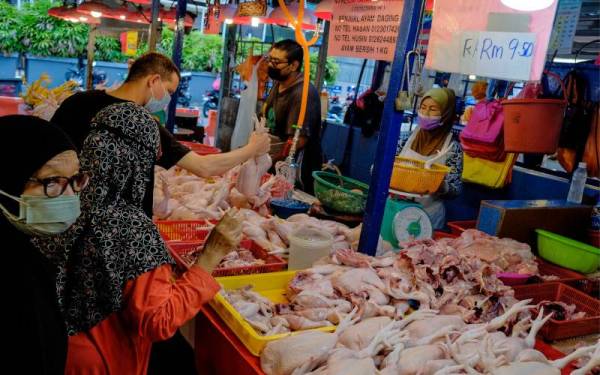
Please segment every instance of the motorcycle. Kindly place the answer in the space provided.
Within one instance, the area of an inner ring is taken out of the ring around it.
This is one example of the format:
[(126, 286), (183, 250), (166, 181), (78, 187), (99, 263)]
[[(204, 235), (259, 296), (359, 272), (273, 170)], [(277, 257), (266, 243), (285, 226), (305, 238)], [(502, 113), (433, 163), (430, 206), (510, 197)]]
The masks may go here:
[[(84, 84), (84, 78), (87, 74), (85, 65), (81, 56), (79, 56), (76, 66), (68, 68), (67, 72), (65, 74), (65, 81), (75, 81), (82, 88)], [(106, 84), (107, 80), (107, 76), (106, 72), (93, 69), (92, 76), (92, 87), (94, 87)]]
[(218, 109), (219, 99), (219, 90), (211, 89), (212, 90), (207, 90), (205, 94), (203, 96), (203, 101), (202, 112), (204, 117), (207, 118), (208, 116), (209, 110), (216, 110)]

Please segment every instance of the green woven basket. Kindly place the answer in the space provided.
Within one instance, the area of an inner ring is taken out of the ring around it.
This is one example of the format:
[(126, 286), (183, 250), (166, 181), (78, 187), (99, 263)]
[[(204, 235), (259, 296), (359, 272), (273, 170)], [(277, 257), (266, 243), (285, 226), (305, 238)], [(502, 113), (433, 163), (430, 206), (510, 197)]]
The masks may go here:
[[(369, 186), (359, 181), (332, 173), (321, 171), (315, 171), (313, 174), (315, 195), (323, 205), (340, 213), (353, 214), (360, 214), (364, 212)], [(363, 193), (360, 193), (350, 190), (359, 190)]]

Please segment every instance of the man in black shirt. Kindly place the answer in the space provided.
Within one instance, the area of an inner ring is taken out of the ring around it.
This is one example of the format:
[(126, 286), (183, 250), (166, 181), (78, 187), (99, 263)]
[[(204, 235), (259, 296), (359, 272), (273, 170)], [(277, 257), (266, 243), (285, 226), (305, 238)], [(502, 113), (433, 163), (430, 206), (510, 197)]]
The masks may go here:
[[(97, 113), (104, 108), (112, 104), (128, 101), (134, 102), (145, 107), (153, 113), (162, 110), (168, 104), (171, 94), (175, 92), (179, 83), (179, 71), (169, 58), (159, 53), (149, 53), (134, 61), (124, 84), (115, 90), (108, 93), (102, 90), (95, 90), (78, 93), (65, 100), (55, 113), (51, 121), (63, 129), (71, 137), (79, 152), (90, 130), (90, 123)], [(227, 153), (201, 156), (191, 151), (176, 140), (168, 130), (160, 125), (161, 147), (161, 156), (157, 164), (167, 169), (175, 165), (201, 177), (209, 177), (221, 174), (251, 158), (269, 151), (270, 144), (268, 136), (253, 134), (245, 147)], [(152, 217), (152, 203), (153, 181), (150, 182), (144, 202), (145, 211)]]
[[(293, 127), (298, 121), (300, 110), (303, 87), (303, 76), (302, 72), (303, 52), (302, 47), (296, 42), (292, 40), (284, 40), (274, 44), (269, 52), (268, 61), (268, 75), (275, 82), (266, 101), (264, 113), (272, 133), (285, 142), (291, 140), (295, 131)], [(301, 129), (301, 135), (297, 144), (298, 156), (300, 163), (300, 180), (303, 190), (309, 194), (313, 194), (313, 183), (312, 172), (321, 169), (323, 161), (320, 142), (321, 124), (321, 111), (320, 98), (316, 88), (309, 82), (309, 88), (306, 114)], [(275, 157), (274, 162), (285, 159), (288, 155), (284, 153)]]

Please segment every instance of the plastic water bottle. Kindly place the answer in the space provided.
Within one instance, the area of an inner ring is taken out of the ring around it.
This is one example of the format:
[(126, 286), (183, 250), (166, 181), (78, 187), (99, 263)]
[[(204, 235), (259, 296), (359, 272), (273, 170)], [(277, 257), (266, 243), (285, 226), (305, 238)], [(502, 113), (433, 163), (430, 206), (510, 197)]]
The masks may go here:
[(579, 204), (582, 202), (584, 190), (587, 178), (587, 168), (586, 163), (580, 162), (577, 169), (573, 174), (569, 191), (567, 201), (571, 203)]

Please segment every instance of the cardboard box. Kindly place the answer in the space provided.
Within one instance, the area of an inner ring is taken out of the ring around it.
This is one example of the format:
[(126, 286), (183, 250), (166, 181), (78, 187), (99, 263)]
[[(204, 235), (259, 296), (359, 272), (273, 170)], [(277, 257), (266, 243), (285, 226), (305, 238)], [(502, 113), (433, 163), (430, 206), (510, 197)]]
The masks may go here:
[(490, 201), (482, 201), (477, 224), (479, 230), (494, 236), (511, 238), (521, 242), (528, 243), (534, 251), (537, 249), (535, 229), (542, 229), (585, 242), (587, 233), (591, 220), (592, 206), (578, 205), (556, 200), (509, 200), (505, 201), (494, 200)]

